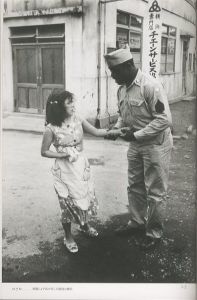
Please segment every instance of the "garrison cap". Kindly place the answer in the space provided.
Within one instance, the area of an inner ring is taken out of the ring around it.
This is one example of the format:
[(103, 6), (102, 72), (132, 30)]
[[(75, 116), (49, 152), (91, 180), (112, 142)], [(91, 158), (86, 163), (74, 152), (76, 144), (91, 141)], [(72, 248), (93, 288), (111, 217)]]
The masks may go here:
[(109, 68), (111, 68), (115, 66), (123, 63), (133, 58), (129, 48), (125, 48), (127, 49), (119, 49), (109, 53), (104, 56), (108, 65)]

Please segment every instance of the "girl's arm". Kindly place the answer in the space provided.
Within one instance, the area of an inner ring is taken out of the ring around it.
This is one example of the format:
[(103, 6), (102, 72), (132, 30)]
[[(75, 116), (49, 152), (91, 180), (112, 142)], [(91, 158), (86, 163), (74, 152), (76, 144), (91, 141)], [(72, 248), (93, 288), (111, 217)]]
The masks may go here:
[(92, 135), (99, 137), (105, 137), (108, 133), (109, 132), (105, 129), (98, 129), (93, 126), (87, 121), (84, 118), (82, 121), (82, 126), (84, 131)]
[(43, 157), (54, 158), (65, 158), (69, 156), (67, 153), (59, 153), (49, 150), (53, 140), (53, 135), (52, 131), (48, 128), (46, 128), (45, 133), (44, 131), (43, 137), (41, 149), (41, 154)]

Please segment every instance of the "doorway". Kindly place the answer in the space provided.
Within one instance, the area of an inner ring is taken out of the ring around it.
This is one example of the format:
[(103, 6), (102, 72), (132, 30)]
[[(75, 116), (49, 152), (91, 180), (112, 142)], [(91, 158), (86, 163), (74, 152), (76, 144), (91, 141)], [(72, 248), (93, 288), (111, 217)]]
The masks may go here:
[(14, 76), (14, 88), (15, 110), (19, 112), (38, 113), (44, 113), (46, 102), (49, 95), (53, 90), (60, 90), (64, 89), (64, 45), (23, 45), (21, 46), (13, 46), (13, 54)]
[(65, 72), (64, 68), (65, 64), (65, 53), (64, 55), (65, 47), (65, 29), (64, 24), (55, 24), (53, 25), (27, 26), (23, 27), (14, 27), (9, 29), (11, 33), (10, 37), (12, 45), (13, 63), (14, 91), (14, 105), (15, 111), (40, 114), (44, 114), (47, 99), (50, 93), (54, 90), (61, 90), (65, 88)]

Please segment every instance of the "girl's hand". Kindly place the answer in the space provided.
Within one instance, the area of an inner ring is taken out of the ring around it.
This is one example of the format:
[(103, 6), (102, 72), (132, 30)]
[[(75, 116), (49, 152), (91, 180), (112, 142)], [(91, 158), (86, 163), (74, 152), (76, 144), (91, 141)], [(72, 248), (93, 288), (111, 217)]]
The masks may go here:
[(57, 153), (60, 155), (60, 158), (69, 158), (70, 154), (69, 156), (68, 153), (62, 152)]
[(119, 137), (117, 136), (121, 135), (122, 131), (121, 133), (121, 129), (112, 129), (108, 131), (107, 134), (107, 135)]
[(112, 140), (116, 140), (121, 133), (120, 129), (113, 129), (108, 131), (107, 132), (107, 133), (104, 138), (105, 139)]
[(115, 137), (121, 136), (130, 131), (131, 130), (130, 127), (123, 127), (119, 129), (112, 129), (107, 132), (108, 135), (117, 136)]

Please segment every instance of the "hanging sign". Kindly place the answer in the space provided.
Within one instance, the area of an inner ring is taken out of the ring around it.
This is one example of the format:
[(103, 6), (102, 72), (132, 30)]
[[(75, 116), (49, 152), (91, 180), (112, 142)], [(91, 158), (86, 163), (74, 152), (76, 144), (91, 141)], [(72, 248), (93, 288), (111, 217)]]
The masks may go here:
[(148, 19), (148, 70), (149, 74), (155, 78), (158, 78), (160, 70), (161, 46), (161, 32), (162, 30), (161, 13), (162, 10), (160, 4), (160, 0), (149, 0)]

